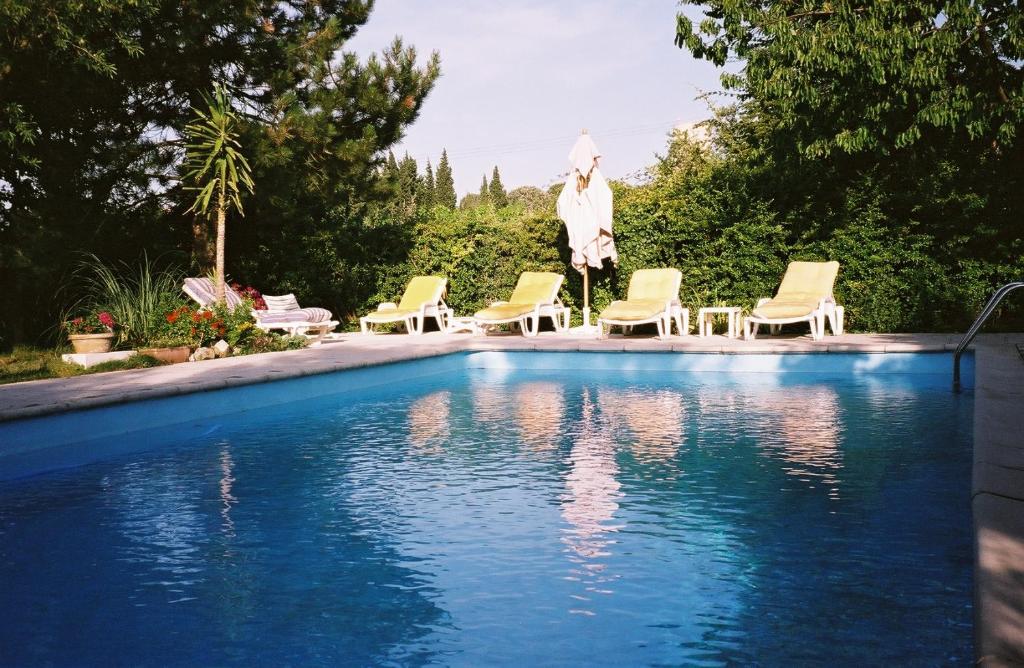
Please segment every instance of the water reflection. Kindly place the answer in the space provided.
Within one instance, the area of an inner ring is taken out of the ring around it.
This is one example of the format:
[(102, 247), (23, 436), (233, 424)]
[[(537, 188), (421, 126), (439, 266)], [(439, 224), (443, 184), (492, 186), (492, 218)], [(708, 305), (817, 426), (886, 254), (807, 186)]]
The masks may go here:
[(830, 498), (839, 499), (840, 472), (843, 467), (843, 454), (841, 448), (843, 417), (837, 391), (830, 386), (820, 384), (806, 387), (787, 387), (785, 391), (751, 393), (748, 409), (751, 421), (759, 433), (757, 446), (763, 454), (785, 463), (783, 472), (813, 486), (823, 485), (827, 490)]
[(482, 383), (474, 386), (472, 392), (473, 417), (475, 422), (482, 427), (501, 427), (507, 425), (510, 414), (510, 403), (508, 389), (504, 386), (488, 383)]
[(619, 472), (613, 441), (602, 432), (589, 391), (584, 389), (579, 431), (569, 456), (570, 467), (565, 480), (566, 492), (562, 498), (561, 510), (564, 520), (572, 527), (564, 531), (562, 541), (568, 548), (570, 561), (576, 566), (572, 569), (572, 578), (584, 582), (586, 594), (573, 597), (579, 602), (570, 612), (592, 615), (593, 611), (585, 604), (590, 594), (610, 594), (609, 583), (618, 579), (617, 575), (606, 573), (606, 557), (612, 555), (608, 547), (615, 543), (611, 535), (622, 527), (610, 524), (619, 508), (618, 500), (623, 496), (617, 476)]
[(451, 413), (450, 405), (451, 401), (451, 391), (443, 390), (428, 394), (412, 402), (407, 411), (407, 418), (409, 430), (409, 441), (413, 448), (423, 453), (430, 454), (438, 454), (443, 451), (443, 447), (450, 435)]
[(672, 461), (678, 453), (684, 437), (682, 432), (685, 416), (684, 398), (679, 392), (671, 390), (634, 390), (601, 388), (598, 402), (604, 422), (613, 432), (627, 432), (627, 434), (616, 434), (629, 442), (632, 450), (638, 461)]
[(103, 479), (120, 532), (130, 541), (124, 547), (123, 561), (144, 564), (160, 573), (158, 581), (146, 583), (160, 585), (185, 598), (185, 588), (196, 584), (204, 562), (199, 547), (209, 536), (201, 508), (201, 493), (192, 470), (182, 470), (172, 465), (155, 466), (134, 463)]
[(222, 529), (225, 539), (231, 539), (235, 537), (235, 525), (231, 515), (231, 510), (238, 501), (232, 493), (233, 485), (235, 479), (233, 474), (235, 465), (229, 444), (223, 444), (220, 451), (219, 462), (221, 476), (218, 484), (220, 495), (221, 507)]
[(515, 394), (515, 407), (520, 439), (523, 444), (535, 450), (550, 450), (556, 447), (560, 438), (565, 407), (562, 385), (554, 382), (529, 382), (521, 385)]

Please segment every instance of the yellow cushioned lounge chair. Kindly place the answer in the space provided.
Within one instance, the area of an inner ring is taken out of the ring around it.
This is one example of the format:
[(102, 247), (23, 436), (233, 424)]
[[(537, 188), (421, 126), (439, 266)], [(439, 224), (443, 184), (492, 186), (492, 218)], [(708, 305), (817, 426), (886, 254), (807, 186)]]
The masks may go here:
[(569, 308), (564, 306), (557, 295), (564, 280), (564, 275), (550, 272), (523, 272), (520, 277), (514, 290), (508, 301), (499, 301), (476, 313), (473, 317), (474, 328), (478, 333), (499, 325), (513, 323), (518, 325), (525, 336), (534, 336), (538, 333), (540, 317), (552, 318), (556, 332), (567, 332), (569, 324)]
[(844, 308), (835, 303), (832, 290), (840, 266), (838, 262), (790, 262), (775, 298), (759, 300), (752, 314), (744, 319), (744, 335), (746, 339), (754, 338), (760, 325), (769, 325), (772, 333), (776, 333), (781, 325), (802, 322), (808, 322), (813, 340), (822, 340), (825, 330), (825, 320), (827, 316), (834, 335), (841, 335), (843, 331)]
[(678, 269), (666, 268), (664, 269), (644, 269), (635, 271), (631, 276), (626, 299), (612, 302), (600, 315), (598, 319), (599, 336), (605, 337), (605, 327), (621, 326), (625, 329), (638, 325), (656, 323), (658, 331), (658, 336), (662, 338), (671, 333), (672, 321), (676, 323), (677, 329), (681, 335), (689, 333), (689, 311), (681, 306), (678, 298), (682, 275)]
[(399, 303), (386, 302), (379, 305), (378, 310), (359, 319), (363, 334), (373, 334), (373, 324), (381, 324), (397, 322), (403, 322), (409, 334), (418, 335), (423, 333), (426, 317), (434, 317), (441, 332), (447, 331), (447, 321), (453, 313), (443, 300), (446, 291), (447, 279), (443, 277), (429, 276), (417, 276), (410, 281)]

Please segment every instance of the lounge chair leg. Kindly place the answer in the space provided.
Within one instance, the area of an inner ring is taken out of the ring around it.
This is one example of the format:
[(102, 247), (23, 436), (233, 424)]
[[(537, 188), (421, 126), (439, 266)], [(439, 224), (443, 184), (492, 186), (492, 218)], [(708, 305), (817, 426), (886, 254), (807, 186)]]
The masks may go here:
[(689, 313), (688, 309), (683, 309), (676, 314), (676, 323), (680, 335), (684, 336), (689, 334)]
[(819, 332), (819, 327), (820, 325), (817, 317), (812, 317), (809, 321), (812, 339), (816, 341), (820, 340), (822, 338)]
[(361, 332), (363, 335), (372, 334), (373, 332), (372, 328), (369, 324), (365, 319), (360, 319)]
[(747, 317), (744, 321), (744, 340), (752, 340), (756, 339), (757, 331), (760, 324), (753, 322)]
[(844, 329), (844, 306), (834, 305), (830, 310), (828, 314), (829, 324), (834, 336), (842, 336)]

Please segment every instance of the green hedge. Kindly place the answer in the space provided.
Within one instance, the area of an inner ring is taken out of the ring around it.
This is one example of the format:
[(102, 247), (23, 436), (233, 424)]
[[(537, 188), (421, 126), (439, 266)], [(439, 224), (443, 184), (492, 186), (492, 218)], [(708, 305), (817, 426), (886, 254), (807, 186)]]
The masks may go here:
[[(684, 275), (680, 299), (693, 310), (706, 305), (739, 305), (749, 310), (759, 297), (772, 296), (790, 260), (838, 260), (842, 266), (835, 290), (838, 301), (846, 307), (849, 331), (963, 331), (996, 285), (1024, 275), (1024, 266), (1019, 255), (1005, 259), (976, 257), (976, 250), (939, 239), (918, 222), (890, 215), (885, 190), (869, 178), (851, 184), (828, 205), (779, 211), (772, 198), (756, 193), (756, 175), (739, 163), (691, 146), (682, 159), (676, 149), (672, 164), (640, 187), (615, 183), (615, 235), (620, 265), (591, 273), (593, 309), (599, 310), (624, 294), (632, 271), (647, 267), (677, 267)], [(350, 259), (330, 261), (347, 268), (335, 280), (344, 290), (323, 295), (354, 329), (357, 316), (374, 309), (379, 302), (398, 299), (410, 277), (423, 273), (449, 277), (449, 304), (461, 315), (472, 313), (494, 300), (507, 298), (521, 271), (559, 271), (568, 277), (561, 296), (579, 322), (582, 299), (582, 276), (571, 268), (564, 225), (555, 217), (552, 197), (546, 211), (517, 204), (498, 210), (486, 205), (462, 211), (436, 207), (405, 219), (380, 214), (374, 223), (348, 228)], [(1020, 328), (1022, 308), (1008, 306), (996, 327)]]

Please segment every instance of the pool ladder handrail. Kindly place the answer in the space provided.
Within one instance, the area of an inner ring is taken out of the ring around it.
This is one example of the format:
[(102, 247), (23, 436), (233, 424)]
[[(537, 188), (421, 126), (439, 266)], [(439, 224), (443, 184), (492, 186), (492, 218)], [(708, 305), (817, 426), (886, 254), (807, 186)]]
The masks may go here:
[(1019, 281), (1006, 284), (996, 291), (962, 339), (955, 350), (953, 362), (953, 392), (960, 392), (961, 388), (960, 375), (960, 360), (963, 353), (973, 340), (984, 324), (1005, 296), (1016, 289), (1024, 288), (1024, 281)]

